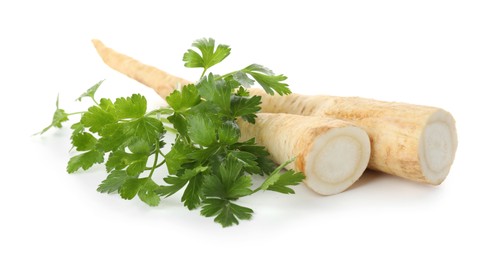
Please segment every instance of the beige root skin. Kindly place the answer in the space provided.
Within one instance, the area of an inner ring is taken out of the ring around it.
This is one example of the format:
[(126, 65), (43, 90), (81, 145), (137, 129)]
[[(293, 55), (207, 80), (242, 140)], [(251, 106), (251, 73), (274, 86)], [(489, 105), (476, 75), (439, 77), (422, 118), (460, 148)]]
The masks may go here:
[(241, 139), (245, 140), (256, 137), (257, 143), (266, 147), (270, 153), (273, 160), (279, 164), (283, 163), (292, 158), (296, 160), (287, 168), (302, 172), (306, 175), (305, 184), (310, 188), (321, 195), (331, 195), (339, 193), (350, 187), (363, 173), (368, 163), (370, 151), (370, 142), (366, 132), (348, 122), (322, 117), (301, 116), (288, 114), (275, 114), (259, 113), (255, 124), (250, 124), (242, 120), (238, 121), (241, 131)]
[(166, 73), (154, 67), (142, 63), (128, 56), (115, 51), (112, 49), (104, 45), (100, 40), (94, 39), (92, 41), (98, 53), (102, 59), (108, 66), (125, 75), (140, 82), (156, 91), (160, 96), (164, 98), (167, 96), (177, 88), (190, 83), (189, 81)]
[(438, 108), (390, 102), (386, 102), (354, 97), (310, 96), (295, 94), (284, 96), (271, 96), (258, 89), (251, 89), (251, 94), (262, 96), (262, 111), (274, 113), (289, 113), (293, 114), (331, 117), (349, 121), (363, 128), (369, 134), (372, 144), (372, 151), (368, 168), (391, 174), (415, 181), (438, 185), (446, 178), (452, 164), (457, 146), (457, 138), (454, 118), (447, 112)]

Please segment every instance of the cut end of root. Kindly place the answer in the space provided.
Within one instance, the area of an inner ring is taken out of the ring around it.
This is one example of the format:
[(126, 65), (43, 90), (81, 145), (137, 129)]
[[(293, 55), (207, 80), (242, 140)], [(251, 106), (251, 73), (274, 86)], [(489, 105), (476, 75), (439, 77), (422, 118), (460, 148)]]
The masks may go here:
[(306, 159), (305, 166), (305, 171), (307, 175), (305, 182), (311, 189), (322, 195), (331, 195), (339, 193), (350, 187), (362, 174), (366, 168), (370, 157), (370, 142), (367, 133), (360, 128), (353, 126), (332, 129), (326, 132), (315, 140), (311, 150)]
[(457, 146), (457, 136), (455, 122), (451, 114), (443, 110), (439, 110), (430, 117), (420, 139), (419, 148), (419, 159), (422, 172), (428, 183), (435, 185), (442, 183), (447, 176), (453, 163)]

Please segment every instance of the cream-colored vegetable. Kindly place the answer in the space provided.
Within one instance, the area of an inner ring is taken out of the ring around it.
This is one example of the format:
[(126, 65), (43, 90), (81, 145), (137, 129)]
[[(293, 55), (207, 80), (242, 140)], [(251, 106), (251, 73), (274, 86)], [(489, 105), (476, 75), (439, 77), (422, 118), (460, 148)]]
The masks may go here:
[[(447, 176), (452, 165), (457, 147), (457, 136), (454, 118), (450, 113), (438, 108), (398, 103), (379, 101), (355, 97), (311, 96), (295, 94), (284, 96), (270, 96), (260, 89), (252, 88), (250, 93), (263, 96), (262, 112), (285, 113), (335, 118), (349, 121), (363, 128), (369, 135), (371, 142), (371, 155), (368, 167), (375, 170), (402, 177), (410, 180), (437, 185), (441, 183)], [(137, 61), (129, 62), (133, 64), (137, 63), (148, 67), (149, 74), (138, 76), (139, 72), (124, 65), (120, 60), (121, 55), (133, 60), (104, 46), (98, 41), (94, 41), (99, 53), (110, 67), (135, 79), (154, 89), (158, 94), (164, 98), (176, 88), (171, 86), (188, 84), (188, 81), (178, 78), (153, 67), (145, 65)], [(107, 62), (113, 56), (119, 57), (113, 62)]]
[(347, 189), (359, 178), (366, 168), (370, 155), (370, 141), (365, 131), (345, 121), (322, 117), (304, 116), (274, 113), (259, 113), (254, 125), (242, 120), (238, 121), (241, 131), (241, 140), (247, 140), (255, 137), (257, 142), (267, 148), (273, 160), (280, 164), (292, 158), (296, 160), (289, 165), (290, 169), (303, 172), (306, 176), (305, 182), (307, 186), (316, 192), (323, 195), (330, 195), (339, 193)]
[(164, 98), (177, 88), (190, 83), (187, 80), (171, 75), (160, 70), (155, 67), (141, 63), (141, 62), (121, 53), (117, 52), (103, 44), (100, 40), (94, 39), (92, 41), (98, 53), (104, 62), (110, 67), (145, 85), (154, 89), (158, 94)]
[(259, 89), (251, 89), (251, 94), (262, 96), (262, 112), (277, 113), (285, 113), (336, 118), (348, 121), (363, 128), (370, 135), (372, 152), (368, 168), (398, 176), (415, 181), (438, 185), (445, 179), (453, 162), (457, 146), (457, 136), (454, 119), (450, 113), (438, 108), (400, 103), (378, 101), (356, 97), (310, 96), (295, 94), (284, 96), (271, 96)]

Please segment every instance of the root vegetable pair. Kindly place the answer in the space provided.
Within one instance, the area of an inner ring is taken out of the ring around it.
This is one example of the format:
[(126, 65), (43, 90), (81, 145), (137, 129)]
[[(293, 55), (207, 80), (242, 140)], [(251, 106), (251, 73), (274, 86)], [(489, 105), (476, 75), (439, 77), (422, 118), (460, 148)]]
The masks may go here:
[[(280, 164), (292, 158), (297, 158), (288, 167), (306, 174), (305, 184), (319, 194), (328, 195), (339, 193), (347, 189), (359, 178), (366, 168), (402, 177), (414, 181), (437, 185), (445, 179), (453, 162), (457, 144), (457, 137), (454, 119), (451, 114), (439, 108), (373, 100), (355, 97), (311, 96), (292, 94), (286, 96), (268, 95), (261, 89), (251, 88), (250, 94), (262, 96), (262, 107), (255, 124), (239, 121), (242, 139), (256, 138), (257, 142), (266, 147), (275, 161)], [(154, 89), (163, 99), (180, 86), (187, 85), (189, 81), (169, 74), (111, 49), (98, 40), (93, 40), (94, 46), (105, 63), (114, 69)]]

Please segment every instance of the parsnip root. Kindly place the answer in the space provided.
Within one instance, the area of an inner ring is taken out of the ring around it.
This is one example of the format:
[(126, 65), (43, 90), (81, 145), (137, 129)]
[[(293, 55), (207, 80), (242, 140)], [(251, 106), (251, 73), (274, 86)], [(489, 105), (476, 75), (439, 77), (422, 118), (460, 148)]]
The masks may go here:
[(271, 96), (259, 89), (251, 89), (251, 95), (262, 95), (262, 112), (275, 113), (286, 113), (315, 116), (330, 117), (349, 121), (362, 128), (370, 135), (372, 152), (368, 168), (398, 176), (415, 181), (436, 185), (440, 184), (447, 176), (454, 159), (457, 146), (457, 136), (454, 119), (450, 113), (438, 108), (391, 102), (386, 102), (354, 97), (312, 96), (293, 94), (286, 96)]
[(273, 160), (280, 164), (292, 158), (297, 158), (288, 168), (303, 172), (306, 176), (305, 184), (314, 191), (323, 195), (332, 195), (342, 192), (352, 185), (363, 173), (368, 163), (370, 152), (370, 141), (365, 131), (345, 121), (322, 117), (303, 116), (286, 114), (259, 113), (255, 125), (242, 120), (238, 121), (242, 134), (241, 139), (245, 140), (255, 137), (257, 142), (267, 148)]
[(94, 39), (92, 41), (98, 53), (104, 62), (105, 64), (119, 72), (155, 90), (158, 94), (164, 98), (167, 96), (177, 88), (190, 83), (189, 81), (166, 73), (152, 66), (144, 64), (130, 57), (105, 46), (100, 40)]

